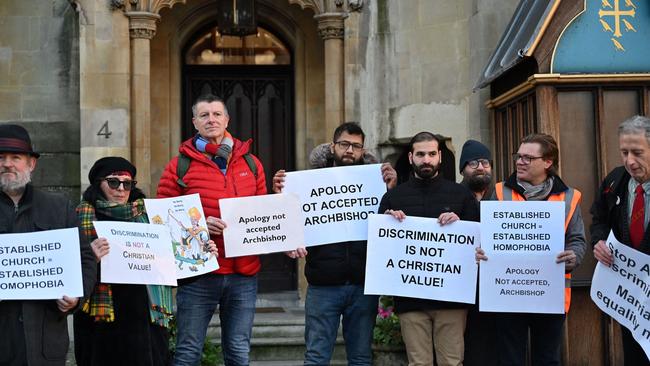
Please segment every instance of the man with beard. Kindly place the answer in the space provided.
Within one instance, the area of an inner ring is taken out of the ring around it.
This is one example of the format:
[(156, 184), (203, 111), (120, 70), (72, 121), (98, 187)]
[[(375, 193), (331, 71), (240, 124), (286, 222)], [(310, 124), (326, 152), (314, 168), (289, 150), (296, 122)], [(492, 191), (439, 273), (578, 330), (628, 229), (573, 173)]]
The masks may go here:
[[(495, 198), (500, 201), (556, 201), (563, 202), (565, 207), (564, 226), (565, 235), (564, 242), (564, 250), (557, 254), (555, 263), (564, 263), (566, 276), (565, 287), (565, 313), (569, 311), (570, 299), (570, 274), (581, 262), (584, 256), (586, 244), (583, 221), (580, 208), (581, 192), (566, 185), (558, 175), (559, 152), (557, 143), (553, 137), (547, 134), (530, 134), (522, 140), (517, 152), (512, 155), (517, 170), (504, 181), (495, 185)], [(532, 365), (561, 365), (560, 352), (565, 314), (511, 313), (495, 313), (496, 327), (496, 339), (499, 365), (522, 365), (526, 364), (528, 346), (530, 345), (530, 359)], [(488, 260), (482, 248), (476, 248), (476, 260)]]
[[(438, 225), (446, 225), (458, 220), (479, 221), (479, 213), (478, 204), (471, 192), (461, 185), (444, 179), (439, 172), (442, 161), (439, 138), (429, 132), (420, 132), (411, 139), (409, 157), (413, 173), (409, 180), (384, 195), (381, 201), (379, 211), (391, 215), (401, 221), (407, 216), (437, 218)], [(463, 337), (466, 323), (467, 305), (459, 303), (403, 297), (395, 297), (395, 310), (400, 320), (401, 329), (410, 365), (434, 365), (434, 352), (437, 366), (457, 366), (463, 364), (464, 354), (464, 341)]]
[[(31, 174), (35, 167), (39, 154), (33, 151), (29, 134), (23, 127), (16, 125), (0, 125), (0, 218), (0, 233), (21, 233), (77, 227), (77, 218), (74, 207), (68, 199), (62, 195), (42, 191), (30, 185)], [(69, 342), (66, 315), (77, 308), (80, 303), (80, 298), (65, 296), (55, 300), (40, 300), (34, 301), (6, 300), (0, 301), (0, 327), (4, 334), (0, 339), (0, 364), (12, 366), (35, 365), (65, 365)], [(89, 245), (80, 244), (83, 285), (86, 297), (91, 292), (95, 282), (96, 264), (92, 250)]]
[(484, 198), (489, 199), (493, 195), (494, 189), (492, 182), (491, 155), (490, 151), (485, 145), (478, 141), (470, 139), (463, 144), (460, 160), (459, 168), (463, 179), (460, 183), (469, 189), (474, 195), (478, 201)]
[[(496, 346), (494, 339), (495, 325), (493, 313), (485, 312), (479, 312), (478, 303), (469, 307), (467, 318), (467, 327), (465, 335), (465, 366), (487, 366), (496, 364), (496, 357), (494, 353)], [(494, 193), (494, 187), (492, 179), (492, 159), (490, 150), (481, 142), (471, 139), (466, 141), (462, 148), (459, 168), (463, 178), (460, 184), (468, 188), (479, 202), (483, 199), (490, 200)]]
[[(342, 316), (343, 329), (348, 365), (372, 365), (372, 353), (371, 348), (374, 326), (378, 308), (378, 296), (368, 296), (364, 294), (366, 251), (366, 240), (336, 243), (310, 247), (308, 256), (305, 249), (300, 249), (286, 253), (292, 258), (306, 257), (305, 275), (309, 284), (305, 304), (305, 338), (306, 346), (304, 365), (329, 365), (335, 344), (339, 325)], [(357, 123), (347, 122), (335, 129), (333, 143), (317, 146), (311, 154), (310, 159), (313, 168), (336, 167), (376, 163), (376, 159), (364, 150), (365, 134)], [(390, 164), (384, 163), (381, 168), (382, 176), (388, 190), (396, 186), (397, 174)], [(273, 178), (273, 190), (277, 193), (282, 191), (285, 175), (284, 170), (279, 170)]]

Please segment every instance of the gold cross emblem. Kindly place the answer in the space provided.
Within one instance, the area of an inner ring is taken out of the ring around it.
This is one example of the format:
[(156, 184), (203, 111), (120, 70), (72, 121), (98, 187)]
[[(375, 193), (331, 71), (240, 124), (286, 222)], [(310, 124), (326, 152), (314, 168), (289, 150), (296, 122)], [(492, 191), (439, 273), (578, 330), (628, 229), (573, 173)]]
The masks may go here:
[[(599, 9), (599, 15), (600, 21), (604, 28), (604, 30), (613, 31), (609, 25), (602, 17), (613, 16), (614, 18), (614, 37), (620, 38), (622, 36), (621, 29), (621, 21), (623, 21), (627, 31), (634, 29), (628, 21), (621, 18), (625, 16), (634, 17), (635, 15), (635, 10), (636, 6), (632, 3), (632, 0), (625, 0), (626, 5), (632, 9), (626, 10), (621, 10), (619, 4), (620, 0), (613, 0), (614, 6), (611, 5), (608, 0), (603, 0), (601, 1), (603, 9)], [(604, 10), (604, 8), (609, 8), (613, 10)]]

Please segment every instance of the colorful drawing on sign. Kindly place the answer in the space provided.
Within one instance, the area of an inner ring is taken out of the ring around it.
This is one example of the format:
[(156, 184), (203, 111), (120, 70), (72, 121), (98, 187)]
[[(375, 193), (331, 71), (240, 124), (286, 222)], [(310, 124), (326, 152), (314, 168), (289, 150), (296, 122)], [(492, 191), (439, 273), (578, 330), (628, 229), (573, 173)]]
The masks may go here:
[(584, 10), (573, 19), (562, 32), (555, 46), (551, 67), (551, 73), (641, 73), (650, 72), (650, 48), (646, 45), (650, 37), (650, 9), (648, 1), (630, 0), (584, 0)]
[(215, 256), (210, 253), (207, 247), (210, 237), (198, 194), (164, 199), (145, 199), (145, 204), (150, 215), (152, 223), (166, 225), (170, 233), (177, 273), (177, 278), (185, 278), (209, 272), (218, 269), (218, 264)]
[(207, 229), (199, 225), (202, 215), (196, 207), (191, 207), (187, 213), (190, 220), (190, 225), (186, 226), (178, 219), (174, 216), (171, 209), (168, 210), (168, 223), (177, 225), (181, 233), (180, 238), (172, 237), (174, 252), (179, 268), (182, 269), (183, 263), (188, 263), (190, 270), (194, 272), (198, 271), (196, 266), (200, 265), (204, 266), (209, 257), (209, 253), (206, 247), (209, 239), (209, 235)]

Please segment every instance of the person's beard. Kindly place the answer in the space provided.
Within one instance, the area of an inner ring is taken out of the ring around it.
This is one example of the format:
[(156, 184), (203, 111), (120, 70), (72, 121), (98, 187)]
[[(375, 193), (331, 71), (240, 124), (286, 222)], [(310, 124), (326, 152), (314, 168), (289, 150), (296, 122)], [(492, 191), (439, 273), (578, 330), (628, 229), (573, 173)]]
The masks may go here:
[(336, 166), (342, 166), (359, 165), (363, 164), (363, 153), (357, 160), (353, 160), (353, 158), (345, 155), (339, 156), (335, 153), (333, 154), (334, 164)]
[(424, 179), (430, 179), (434, 177), (437, 173), (439, 169), (439, 164), (435, 165), (424, 163), (417, 165), (414, 163), (412, 163), (412, 168), (415, 173), (419, 178)]
[[(9, 169), (3, 169), (0, 172), (0, 187), (3, 192), (10, 194), (16, 194), (24, 191), (25, 187), (31, 180), (31, 172), (26, 170), (22, 172), (18, 171), (13, 171)], [(13, 178), (4, 173), (12, 173), (16, 175)]]
[(490, 184), (492, 180), (491, 174), (484, 173), (486, 174), (479, 174), (481, 175), (475, 174), (465, 178), (467, 184), (469, 188), (472, 192), (481, 192), (485, 191)]

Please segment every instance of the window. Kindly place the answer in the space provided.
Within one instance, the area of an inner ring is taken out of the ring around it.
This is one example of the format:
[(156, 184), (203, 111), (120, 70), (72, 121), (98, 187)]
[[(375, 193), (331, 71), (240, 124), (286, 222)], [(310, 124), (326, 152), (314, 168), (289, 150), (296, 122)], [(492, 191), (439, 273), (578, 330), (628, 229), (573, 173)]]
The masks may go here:
[(291, 61), (290, 51), (281, 40), (264, 28), (258, 27), (258, 34), (241, 37), (220, 35), (215, 26), (205, 34), (199, 37), (189, 48), (185, 55), (185, 64), (190, 65), (289, 65)]
[(494, 133), (495, 151), (493, 151), (495, 163), (494, 162), (493, 173), (497, 181), (505, 180), (514, 170), (514, 163), (512, 162), (511, 155), (518, 150), (520, 141), (527, 135), (531, 133), (537, 132), (535, 102), (535, 94), (531, 93), (498, 108), (494, 112), (494, 122), (495, 120)]

